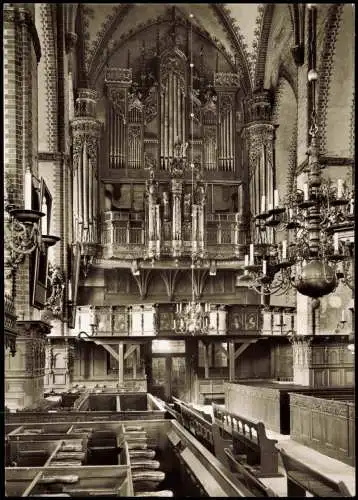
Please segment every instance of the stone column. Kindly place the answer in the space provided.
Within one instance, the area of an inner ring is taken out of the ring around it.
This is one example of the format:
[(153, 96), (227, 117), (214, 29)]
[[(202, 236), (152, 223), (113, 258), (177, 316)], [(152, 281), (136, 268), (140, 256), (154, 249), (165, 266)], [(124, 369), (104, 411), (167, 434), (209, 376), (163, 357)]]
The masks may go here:
[[(264, 210), (273, 208), (274, 200), (275, 179), (274, 164), (274, 150), (275, 126), (270, 122), (271, 118), (271, 110), (270, 97), (268, 91), (255, 91), (253, 98), (248, 103), (250, 120), (243, 130), (243, 138), (247, 155), (248, 169), (247, 178), (249, 197), (250, 215), (252, 216), (262, 211), (262, 196), (265, 196), (265, 205)], [(247, 207), (245, 208), (246, 201), (243, 196), (243, 215), (247, 215)]]
[(43, 400), (44, 392), (45, 359), (46, 341), (46, 335), (50, 333), (51, 329), (50, 325), (41, 321), (18, 321), (18, 328), (19, 334), (17, 340), (17, 352), (13, 358), (10, 353), (5, 361), (5, 398), (6, 406), (11, 409), (21, 409), (35, 405)]
[(74, 239), (84, 244), (88, 247), (98, 242), (98, 195), (99, 191), (98, 186), (98, 151), (101, 127), (100, 122), (95, 119), (97, 94), (95, 90), (87, 89), (78, 89), (79, 96), (76, 101), (76, 109), (75, 118), (71, 124), (72, 128), (73, 146), (73, 198), (74, 202), (73, 213)]

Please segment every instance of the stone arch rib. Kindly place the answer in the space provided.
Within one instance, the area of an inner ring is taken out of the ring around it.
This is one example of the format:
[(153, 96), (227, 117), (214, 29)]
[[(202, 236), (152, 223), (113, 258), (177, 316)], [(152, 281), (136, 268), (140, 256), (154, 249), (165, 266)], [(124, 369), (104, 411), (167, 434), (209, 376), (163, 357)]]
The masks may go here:
[(259, 44), (257, 51), (257, 59), (255, 71), (254, 84), (254, 88), (263, 88), (264, 84), (267, 49), (268, 43), (271, 25), (275, 6), (272, 4), (267, 4), (265, 7), (265, 11), (263, 17), (261, 32), (261, 36)]
[(320, 59), (318, 96), (317, 109), (319, 132), (319, 151), (321, 155), (325, 153), (327, 137), (326, 138), (327, 126), (327, 120), (328, 102), (330, 89), (331, 77), (333, 69), (333, 63), (335, 52), (336, 42), (342, 16), (344, 4), (332, 4), (329, 9), (325, 29), (326, 37), (323, 46)]

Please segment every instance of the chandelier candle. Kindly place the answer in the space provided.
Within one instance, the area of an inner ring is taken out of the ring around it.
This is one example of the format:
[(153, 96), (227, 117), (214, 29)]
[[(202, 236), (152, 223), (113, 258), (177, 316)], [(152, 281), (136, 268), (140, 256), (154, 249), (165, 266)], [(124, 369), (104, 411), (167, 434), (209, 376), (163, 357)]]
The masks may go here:
[(263, 260), (262, 265), (262, 269), (263, 275), (266, 275), (267, 273), (267, 261), (265, 260)]
[(263, 213), (265, 212), (266, 202), (266, 196), (264, 195), (262, 195), (261, 200), (261, 212)]
[(339, 199), (343, 198), (343, 181), (342, 179), (338, 179), (337, 190), (337, 198)]
[(30, 171), (26, 171), (25, 173), (24, 190), (24, 201), (25, 209), (27, 210), (31, 210), (32, 206), (32, 175)]
[(286, 260), (287, 258), (287, 240), (283, 240), (282, 243), (282, 260)]
[(250, 244), (250, 265), (254, 265), (254, 244)]
[(339, 243), (338, 234), (336, 233), (334, 233), (333, 238), (334, 242), (333, 240), (334, 246), (334, 254), (338, 254), (339, 252)]
[(305, 182), (303, 187), (304, 201), (307, 201), (309, 198), (308, 184), (309, 183)]
[(274, 192), (274, 208), (280, 207), (279, 206), (279, 194), (277, 189), (275, 189)]

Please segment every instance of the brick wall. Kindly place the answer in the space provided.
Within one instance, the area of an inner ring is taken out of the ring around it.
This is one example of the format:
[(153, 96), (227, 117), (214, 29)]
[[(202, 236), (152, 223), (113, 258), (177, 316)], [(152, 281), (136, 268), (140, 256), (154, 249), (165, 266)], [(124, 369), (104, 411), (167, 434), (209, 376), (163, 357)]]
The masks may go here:
[[(32, 13), (28, 8), (7, 5), (4, 10), (4, 113), (5, 125), (4, 144), (4, 157), (5, 185), (9, 201), (23, 208), (24, 199), (23, 184), (25, 170), (33, 171), (36, 176), (37, 171), (34, 167), (34, 156), (36, 156), (36, 134), (33, 133), (36, 126), (36, 117), (33, 103), (37, 99), (36, 79), (38, 52), (36, 54), (36, 33), (34, 29)], [(14, 290), (16, 294), (15, 302), (17, 314), (26, 319), (30, 317), (29, 292), (29, 260), (27, 256), (18, 269)]]

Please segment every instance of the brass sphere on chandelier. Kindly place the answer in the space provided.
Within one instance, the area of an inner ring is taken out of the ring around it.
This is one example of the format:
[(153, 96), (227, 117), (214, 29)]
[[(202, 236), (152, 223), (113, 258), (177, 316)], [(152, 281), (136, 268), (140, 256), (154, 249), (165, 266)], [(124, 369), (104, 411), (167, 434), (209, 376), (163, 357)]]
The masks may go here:
[(334, 291), (337, 285), (337, 278), (334, 269), (326, 263), (317, 260), (313, 260), (304, 266), (299, 277), (296, 278), (295, 286), (298, 292), (306, 296), (313, 298), (318, 298), (326, 295)]

